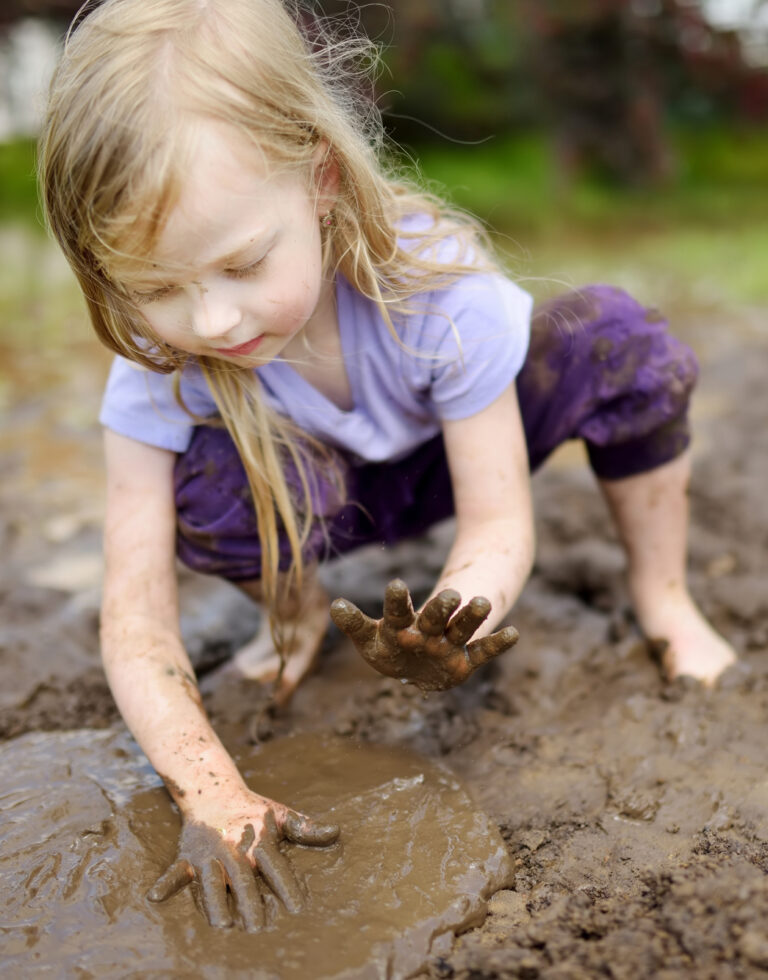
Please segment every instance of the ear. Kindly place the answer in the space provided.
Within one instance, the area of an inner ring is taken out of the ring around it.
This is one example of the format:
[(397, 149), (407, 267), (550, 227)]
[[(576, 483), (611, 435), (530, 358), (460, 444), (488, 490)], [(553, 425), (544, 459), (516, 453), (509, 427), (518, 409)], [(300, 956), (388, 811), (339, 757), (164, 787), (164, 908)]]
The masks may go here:
[(318, 144), (313, 153), (312, 160), (313, 180), (316, 193), (316, 203), (318, 214), (325, 214), (334, 207), (338, 196), (340, 178), (339, 165), (327, 141), (323, 139)]

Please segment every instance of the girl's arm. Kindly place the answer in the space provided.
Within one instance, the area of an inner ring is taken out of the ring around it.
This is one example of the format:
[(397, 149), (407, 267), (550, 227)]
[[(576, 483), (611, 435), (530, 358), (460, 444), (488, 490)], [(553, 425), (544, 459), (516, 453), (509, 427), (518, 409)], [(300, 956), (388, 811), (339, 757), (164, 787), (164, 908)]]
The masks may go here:
[(315, 825), (300, 815), (249, 790), (204, 713), (193, 670), (180, 638), (175, 560), (175, 511), (172, 480), (175, 455), (107, 431), (105, 441), (107, 468), (107, 509), (105, 531), (105, 577), (102, 616), (102, 655), (109, 683), (123, 718), (167, 786), (182, 815), (183, 827), (178, 859), (149, 895), (161, 900), (194, 878), (199, 880), (208, 917), (215, 926), (232, 924), (226, 897), (227, 883), (235, 895), (240, 914), (247, 928), (258, 929), (263, 918), (260, 896), (250, 867), (257, 866), (290, 910), (301, 906), (301, 892), (276, 843), (280, 835), (306, 843), (327, 843), (336, 838), (337, 829)]
[(455, 501), (456, 537), (432, 595), (446, 589), (456, 590), (465, 600), (477, 595), (486, 597), (491, 602), (491, 613), (474, 635), (478, 637), (489, 634), (511, 609), (531, 572), (534, 556), (534, 525), (527, 449), (515, 386), (511, 386), (485, 410), (469, 418), (444, 423), (443, 430)]
[[(330, 612), (337, 625), (352, 638), (363, 657), (383, 674), (413, 681), (424, 690), (445, 689), (463, 681), (476, 667), (512, 646), (518, 637), (513, 627), (492, 632), (517, 598), (531, 570), (534, 550), (534, 532), (527, 451), (515, 388), (513, 384), (486, 409), (469, 418), (444, 423), (444, 438), (454, 491), (457, 531), (447, 562), (430, 599), (418, 615), (414, 612), (406, 585), (397, 579), (386, 588), (383, 619), (372, 620), (344, 598), (333, 602)], [(461, 598), (470, 600), (461, 610)]]

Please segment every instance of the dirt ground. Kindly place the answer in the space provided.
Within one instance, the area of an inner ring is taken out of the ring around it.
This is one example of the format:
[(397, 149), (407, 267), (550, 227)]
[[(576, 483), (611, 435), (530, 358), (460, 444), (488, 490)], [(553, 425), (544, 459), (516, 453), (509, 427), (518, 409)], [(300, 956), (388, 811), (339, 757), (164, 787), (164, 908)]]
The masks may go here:
[[(741, 661), (711, 693), (685, 680), (665, 685), (635, 629), (621, 584), (621, 557), (580, 452), (567, 448), (535, 480), (539, 543), (536, 569), (512, 619), (522, 635), (518, 647), (457, 690), (423, 699), (417, 691), (374, 675), (337, 636), (329, 636), (320, 668), (299, 691), (289, 710), (274, 716), (262, 710), (263, 696), (249, 689), (207, 699), (214, 721), (238, 740), (263, 740), (290, 733), (322, 732), (407, 748), (449, 765), (500, 828), (515, 868), (513, 886), (494, 895), (484, 924), (458, 937), (451, 950), (433, 958), (423, 978), (496, 978), (738, 978), (768, 975), (768, 781), (765, 753), (768, 700), (768, 388), (765, 381), (768, 351), (760, 310), (743, 310), (736, 318), (690, 309), (679, 316), (676, 329), (697, 350), (704, 370), (695, 408), (696, 450), (692, 489), (691, 581), (704, 610), (739, 649)], [(66, 353), (7, 347), (0, 396), (6, 410), (0, 426), (0, 535), (4, 557), (0, 574), (0, 735), (8, 740), (34, 730), (57, 732), (121, 725), (99, 667), (96, 630), (99, 591), (100, 445), (95, 415), (106, 359), (78, 340)], [(183, 575), (183, 629), (200, 674), (218, 663), (255, 628), (254, 614), (230, 586)], [(397, 572), (416, 589), (425, 588), (440, 565), (451, 528), (446, 527), (389, 555), (370, 550), (327, 570), (332, 589), (375, 611), (386, 579)]]

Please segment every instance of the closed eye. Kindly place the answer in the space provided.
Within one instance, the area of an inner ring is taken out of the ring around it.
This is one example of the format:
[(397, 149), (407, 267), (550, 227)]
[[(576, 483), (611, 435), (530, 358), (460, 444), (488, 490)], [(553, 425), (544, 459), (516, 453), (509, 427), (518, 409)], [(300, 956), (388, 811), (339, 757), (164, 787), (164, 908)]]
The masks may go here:
[(130, 295), (138, 305), (143, 305), (155, 302), (171, 294), (180, 287), (171, 284), (167, 284), (148, 291), (133, 290)]
[(247, 278), (256, 274), (264, 263), (266, 255), (256, 261), (240, 267), (234, 268), (229, 268), (225, 270), (225, 274), (231, 278), (238, 279), (242, 279)]

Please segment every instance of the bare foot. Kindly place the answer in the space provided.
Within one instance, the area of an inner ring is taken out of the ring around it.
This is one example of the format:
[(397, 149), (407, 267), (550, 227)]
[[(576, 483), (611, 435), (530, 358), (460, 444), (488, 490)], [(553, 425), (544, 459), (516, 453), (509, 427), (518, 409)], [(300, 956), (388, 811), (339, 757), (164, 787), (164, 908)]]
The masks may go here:
[(730, 644), (708, 623), (688, 594), (672, 600), (668, 599), (654, 607), (652, 614), (640, 619), (641, 627), (651, 643), (659, 652), (662, 670), (667, 679), (673, 680), (684, 675), (692, 677), (711, 687), (725, 670), (736, 662), (737, 656)]
[(200, 688), (205, 692), (212, 691), (224, 681), (250, 680), (265, 684), (278, 682), (272, 696), (277, 705), (285, 704), (291, 697), (301, 682), (313, 669), (330, 621), (328, 597), (315, 594), (312, 599), (312, 604), (302, 604), (299, 616), (283, 622), (282, 631), (285, 665), (281, 676), (280, 671), (282, 660), (275, 647), (270, 629), (268, 616), (263, 615), (257, 632), (253, 639), (238, 650), (228, 662), (204, 678)]

